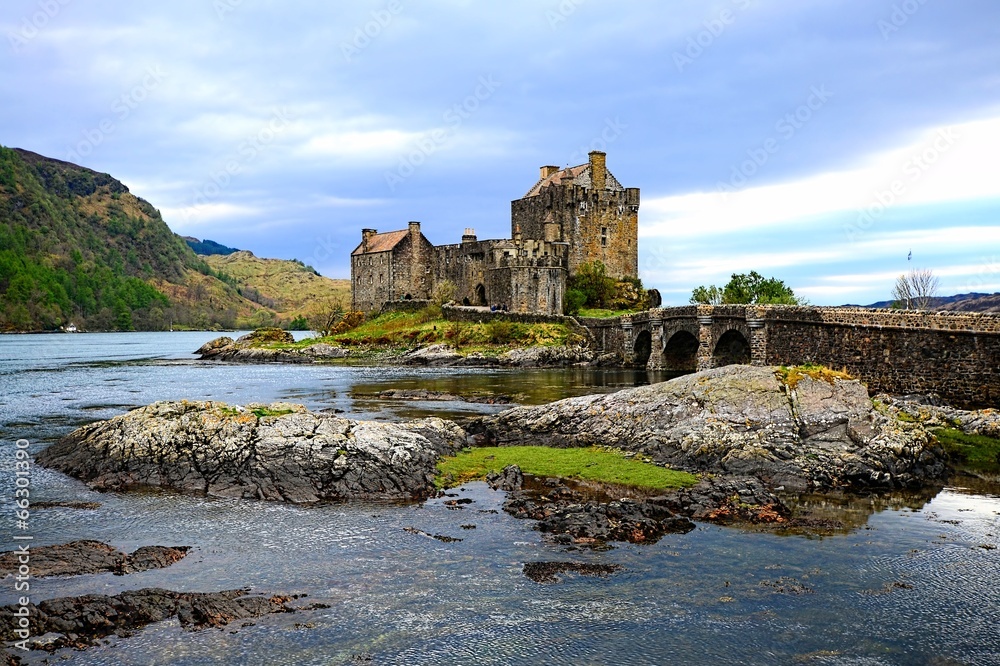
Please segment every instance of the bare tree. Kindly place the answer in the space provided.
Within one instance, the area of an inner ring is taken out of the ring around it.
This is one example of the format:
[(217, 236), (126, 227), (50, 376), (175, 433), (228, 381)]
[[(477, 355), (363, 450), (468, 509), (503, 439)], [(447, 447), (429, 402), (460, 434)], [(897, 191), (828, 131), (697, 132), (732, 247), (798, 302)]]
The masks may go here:
[(938, 291), (940, 282), (930, 269), (911, 269), (908, 273), (898, 276), (892, 292), (892, 296), (898, 307), (909, 309), (927, 309)]
[(326, 302), (313, 314), (309, 318), (309, 323), (312, 329), (321, 337), (327, 337), (332, 334), (332, 330), (343, 320), (345, 313), (345, 309), (341, 301), (337, 299), (331, 299)]

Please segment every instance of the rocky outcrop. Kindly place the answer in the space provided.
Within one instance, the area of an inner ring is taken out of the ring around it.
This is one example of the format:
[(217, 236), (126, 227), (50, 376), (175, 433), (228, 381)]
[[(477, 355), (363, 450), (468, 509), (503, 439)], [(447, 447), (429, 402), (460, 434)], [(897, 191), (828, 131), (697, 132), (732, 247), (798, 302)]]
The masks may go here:
[[(66, 544), (38, 547), (29, 546), (27, 556), (30, 561), (31, 576), (38, 578), (57, 576), (70, 576), (110, 572), (119, 575), (123, 575), (167, 567), (184, 558), (190, 548), (186, 546), (142, 546), (129, 555), (100, 541), (82, 540)], [(16, 550), (0, 553), (0, 578), (16, 574), (24, 554)]]
[(201, 346), (195, 353), (200, 355), (200, 360), (215, 360), (239, 362), (262, 363), (276, 362), (283, 363), (311, 363), (326, 359), (339, 359), (350, 355), (347, 350), (324, 343), (318, 343), (302, 348), (276, 348), (270, 345), (285, 345), (294, 343), (294, 337), (289, 333), (280, 329), (259, 329), (235, 340), (226, 336), (214, 339)]
[(40, 453), (37, 462), (81, 479), (97, 490), (121, 490), (136, 486), (156, 486), (215, 496), (305, 502), (359, 498), (411, 499), (424, 497), (432, 492), (436, 461), (441, 454), (453, 452), (466, 443), (465, 432), (455, 424), (435, 417), (399, 424), (349, 420), (325, 413), (311, 413), (301, 406), (284, 403), (235, 407), (220, 402), (159, 402), (104, 421), (81, 427)]
[(683, 469), (760, 478), (772, 486), (820, 490), (842, 487), (857, 489), (909, 487), (942, 477), (946, 472), (944, 453), (920, 425), (902, 422), (884, 410), (876, 410), (863, 385), (854, 380), (826, 380), (804, 377), (794, 388), (783, 383), (776, 368), (735, 365), (688, 375), (666, 382), (605, 394), (571, 398), (542, 406), (519, 407), (469, 421), (465, 426), (483, 444), (537, 444), (560, 446), (606, 445), (642, 453), (658, 463)]
[(48, 651), (69, 647), (80, 649), (95, 645), (99, 639), (112, 635), (127, 636), (150, 624), (176, 617), (182, 627), (191, 630), (223, 627), (236, 620), (247, 620), (271, 614), (326, 608), (320, 604), (296, 608), (290, 604), (299, 596), (270, 596), (249, 595), (247, 590), (232, 590), (210, 593), (177, 592), (155, 588), (122, 592), (115, 596), (95, 595), (57, 598), (26, 606), (30, 624), (27, 632), (20, 626), (18, 613), (22, 606), (0, 606), (0, 641), (23, 641), (26, 636), (52, 638), (44, 644), (29, 639), (27, 645)]
[(533, 347), (512, 349), (500, 357), (501, 364), (505, 366), (520, 367), (553, 367), (594, 364), (597, 357), (593, 351), (585, 348), (574, 346), (550, 346), (548, 347)]
[(892, 397), (884, 394), (876, 396), (876, 400), (888, 406), (890, 410), (896, 414), (904, 414), (904, 418), (917, 421), (928, 427), (935, 428), (940, 427), (957, 429), (967, 434), (978, 435), (996, 438), (1000, 438), (1000, 410), (994, 409), (964, 410), (942, 405), (936, 395)]
[[(559, 367), (575, 365), (595, 365), (598, 357), (592, 350), (574, 346), (537, 346), (512, 349), (499, 356), (491, 357), (476, 353), (464, 356), (455, 348), (446, 344), (434, 344), (419, 348), (404, 355), (400, 361), (407, 365), (450, 366), (530, 367)], [(601, 358), (607, 365), (608, 356)]]

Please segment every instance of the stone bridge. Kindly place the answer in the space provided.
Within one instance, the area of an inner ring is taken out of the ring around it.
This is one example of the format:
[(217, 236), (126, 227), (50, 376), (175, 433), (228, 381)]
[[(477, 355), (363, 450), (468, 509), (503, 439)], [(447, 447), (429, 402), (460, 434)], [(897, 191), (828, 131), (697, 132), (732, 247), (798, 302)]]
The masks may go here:
[(962, 407), (1000, 407), (1000, 314), (790, 306), (694, 305), (656, 309), (617, 318), (579, 320), (591, 333), (600, 350), (618, 353), (647, 369), (686, 373), (736, 363), (759, 365), (792, 365), (815, 363), (846, 371), (862, 379), (872, 392), (938, 394), (950, 404)]

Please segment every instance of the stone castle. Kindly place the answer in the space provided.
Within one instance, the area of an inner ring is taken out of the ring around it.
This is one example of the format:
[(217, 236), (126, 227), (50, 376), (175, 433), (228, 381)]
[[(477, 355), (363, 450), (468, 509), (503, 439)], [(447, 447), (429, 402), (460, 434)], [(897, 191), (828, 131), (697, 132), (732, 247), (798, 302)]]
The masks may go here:
[(524, 197), (511, 202), (511, 239), (479, 240), (472, 229), (466, 229), (460, 243), (435, 246), (422, 234), (419, 222), (410, 222), (407, 229), (380, 233), (373, 229), (363, 229), (361, 242), (351, 254), (352, 308), (366, 312), (377, 309), (387, 302), (430, 298), (439, 284), (450, 281), (455, 287), (454, 300), (467, 305), (505, 307), (514, 312), (549, 314), (562, 314), (567, 280), (583, 264), (601, 260), (610, 276), (619, 280), (638, 277), (638, 226), (639, 188), (625, 188), (607, 169), (605, 152), (593, 151), (587, 164), (565, 168), (542, 166), (540, 178)]

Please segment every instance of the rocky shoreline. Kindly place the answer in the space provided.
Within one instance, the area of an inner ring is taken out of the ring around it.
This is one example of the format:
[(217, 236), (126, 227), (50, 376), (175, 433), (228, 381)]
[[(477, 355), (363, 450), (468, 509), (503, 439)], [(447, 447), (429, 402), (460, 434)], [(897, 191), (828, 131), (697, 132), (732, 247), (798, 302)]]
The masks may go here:
[[(992, 433), (996, 412), (972, 413), (881, 397), (873, 402), (859, 381), (805, 376), (791, 386), (778, 369), (729, 366), (643, 387), (558, 401), (544, 406), (520, 407), (458, 423), (434, 418), (395, 423), (357, 421), (287, 403), (234, 406), (216, 402), (160, 402), (76, 430), (37, 455), (37, 463), (79, 478), (95, 489), (121, 491), (150, 486), (213, 496), (301, 503), (374, 498), (410, 501), (434, 497), (437, 460), (472, 445), (612, 446), (655, 463), (698, 473), (702, 480), (691, 488), (657, 493), (529, 476), (513, 464), (486, 477), (490, 487), (507, 493), (503, 512), (533, 522), (546, 541), (568, 548), (609, 549), (614, 542), (654, 543), (665, 534), (689, 532), (699, 522), (828, 533), (844, 526), (793, 512), (783, 499), (788, 491), (865, 493), (938, 484), (948, 473), (945, 454), (923, 426), (944, 423)], [(47, 600), (32, 607), (32, 636), (43, 636), (36, 649), (83, 648), (104, 636), (128, 634), (150, 623), (176, 616), (185, 628), (201, 628), (293, 609), (290, 597), (249, 596), (244, 589), (204, 594), (147, 589), (110, 596), (95, 595)], [(33, 575), (76, 575), (106, 572), (122, 574), (170, 565), (184, 557), (188, 547), (147, 546), (127, 554), (103, 543), (83, 541), (32, 550)], [(610, 575), (617, 569), (564, 562), (525, 563), (525, 575), (536, 582), (553, 583), (563, 574)], [(14, 641), (15, 607), (0, 608), (0, 636)], [(397, 399), (451, 399), (458, 396), (417, 391), (385, 395)], [(412, 528), (411, 534), (457, 545), (463, 540)], [(14, 571), (16, 555), (0, 553), (0, 573)], [(469, 500), (457, 499), (449, 507), (460, 511)]]
[(538, 368), (578, 366), (607, 367), (619, 367), (623, 365), (621, 359), (613, 354), (598, 354), (584, 347), (574, 346), (537, 346), (511, 349), (495, 355), (489, 355), (478, 352), (463, 354), (456, 347), (445, 344), (435, 344), (406, 348), (372, 348), (365, 351), (319, 343), (299, 348), (275, 347), (270, 345), (291, 345), (295, 340), (287, 331), (266, 331), (256, 331), (236, 339), (226, 336), (211, 340), (195, 351), (200, 360), (207, 360), (246, 363), (279, 363), (302, 364), (328, 363), (341, 361), (350, 362), (363, 355), (365, 361), (386, 365), (445, 367)]

